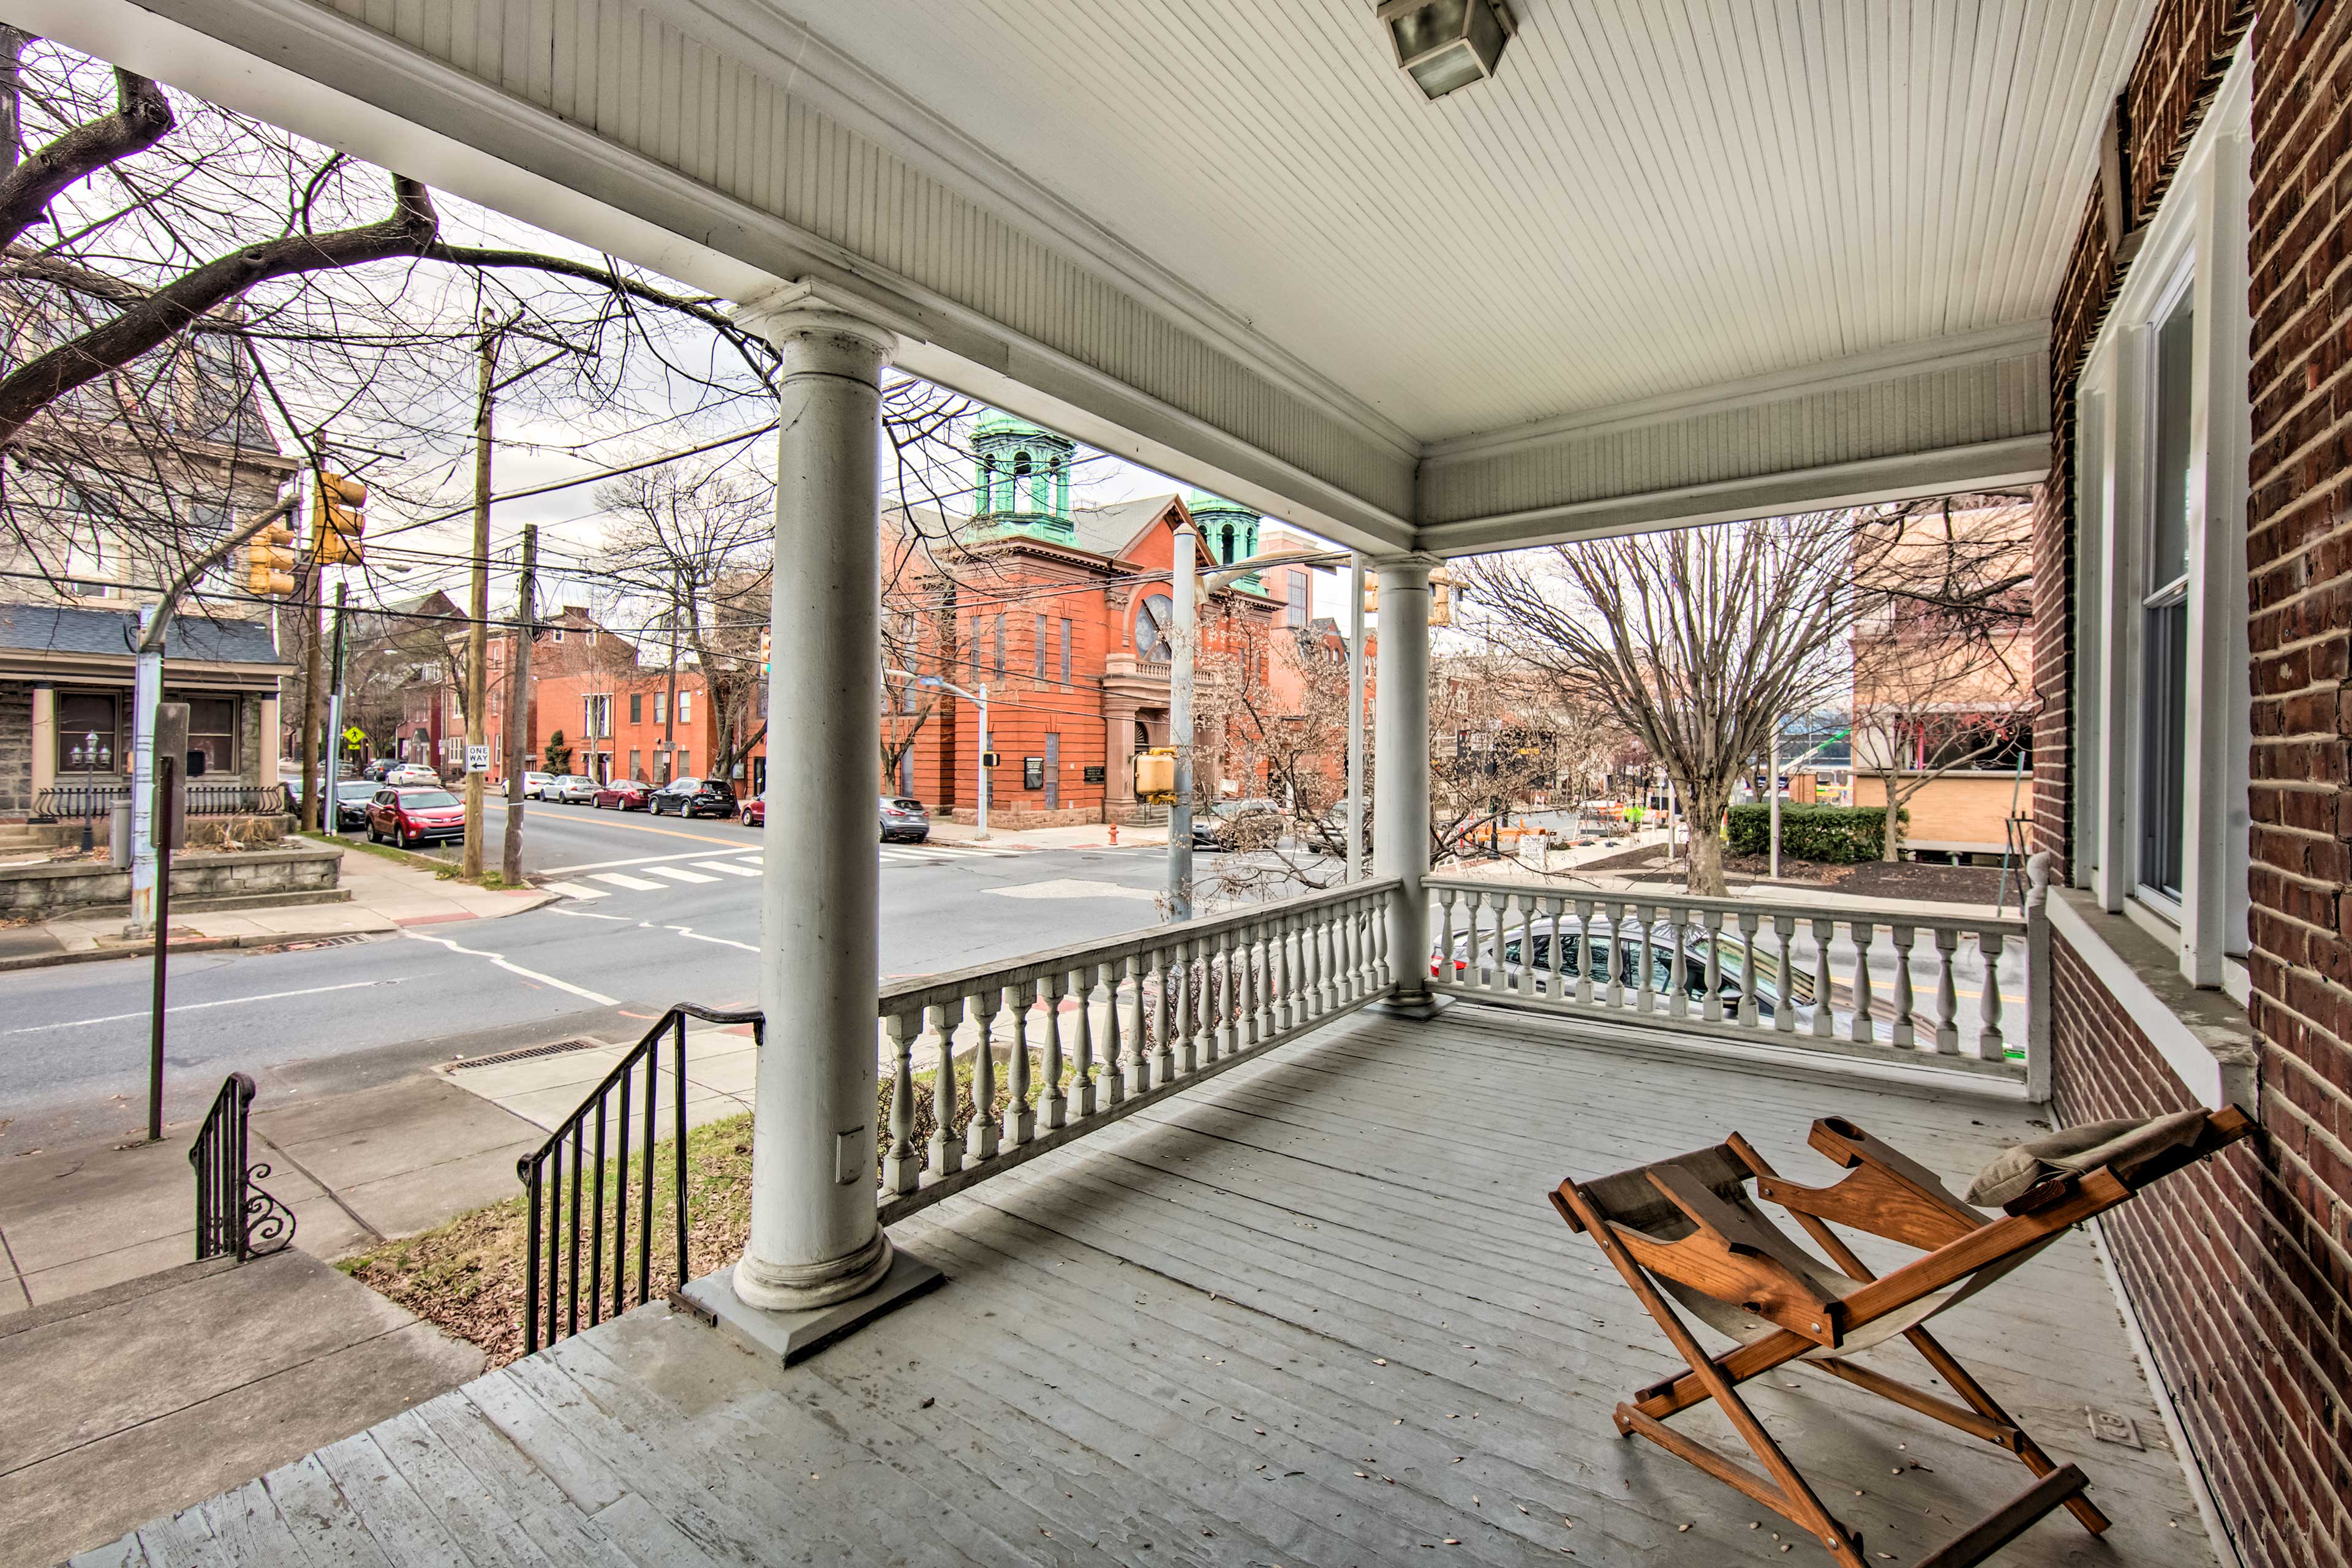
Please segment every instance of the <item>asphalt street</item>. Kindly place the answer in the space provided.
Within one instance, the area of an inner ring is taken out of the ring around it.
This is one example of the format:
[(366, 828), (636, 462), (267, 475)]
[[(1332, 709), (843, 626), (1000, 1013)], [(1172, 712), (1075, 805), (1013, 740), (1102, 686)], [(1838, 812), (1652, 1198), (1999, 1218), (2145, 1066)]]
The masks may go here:
[[(761, 832), (730, 821), (680, 821), (531, 803), (527, 818), (527, 867), (567, 896), (548, 908), (508, 918), (408, 928), (399, 935), (299, 951), (187, 954), (170, 960), (166, 1018), (166, 1119), (197, 1117), (229, 1070), (253, 1073), (266, 1098), (363, 1085), (429, 1063), (579, 1036), (620, 1039), (680, 1000), (729, 1007), (755, 1002)], [(940, 844), (881, 847), (880, 978), (933, 973), (1108, 936), (1159, 922), (1165, 852), (1157, 847), (1018, 850)], [(152, 967), (136, 959), (33, 970), (0, 976), (0, 1156), (143, 1124)], [(1204, 903), (1214, 899), (1215, 856), (1200, 856)]]

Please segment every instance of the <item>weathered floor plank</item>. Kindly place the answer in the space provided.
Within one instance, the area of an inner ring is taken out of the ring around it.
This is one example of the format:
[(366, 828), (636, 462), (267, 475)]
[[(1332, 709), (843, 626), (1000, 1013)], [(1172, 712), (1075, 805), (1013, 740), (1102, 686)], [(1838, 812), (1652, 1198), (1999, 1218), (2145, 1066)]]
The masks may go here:
[[(1822, 1174), (1802, 1139), (1813, 1117), (1845, 1114), (1955, 1181), (2036, 1127), (2025, 1107), (1576, 1047), (1538, 1023), (1519, 1031), (1355, 1016), (946, 1201), (898, 1226), (896, 1240), (944, 1269), (949, 1285), (788, 1372), (661, 1306), (640, 1310), (109, 1549), (105, 1563), (175, 1562), (210, 1532), (236, 1563), (728, 1568), (764, 1563), (1324, 1565), (1440, 1560), (1474, 1563), (1817, 1562), (1815, 1544), (1681, 1462), (1615, 1436), (1609, 1411), (1625, 1393), (1679, 1364), (1591, 1245), (1561, 1226), (1544, 1194), (1562, 1175), (1591, 1176), (1744, 1132), (1793, 1176)], [(2116, 1525), (2098, 1558), (2159, 1568), (2211, 1568), (2211, 1556), (2086, 1237), (2071, 1236), (1937, 1330), (2060, 1460), (2080, 1461)], [(1754, 1407), (1880, 1559), (1909, 1561), (2025, 1479), (2011, 1458), (1832, 1380), (1795, 1371), (1751, 1383)], [(2063, 1513), (2026, 1532), (2000, 1559), (2020, 1568), (2085, 1561), (2085, 1538)], [(2091, 1440), (2087, 1407), (2127, 1415), (2152, 1446), (2144, 1452)], [(1868, 1352), (1874, 1366), (1933, 1388), (1928, 1371), (1899, 1345)], [(1702, 1409), (1676, 1422), (1720, 1447), (1737, 1439)]]

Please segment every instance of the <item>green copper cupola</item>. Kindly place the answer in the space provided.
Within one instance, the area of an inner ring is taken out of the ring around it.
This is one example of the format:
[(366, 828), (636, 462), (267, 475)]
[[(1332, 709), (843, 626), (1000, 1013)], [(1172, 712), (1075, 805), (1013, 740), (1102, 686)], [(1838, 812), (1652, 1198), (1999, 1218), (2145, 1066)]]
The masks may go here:
[(973, 431), (975, 531), (982, 539), (1021, 534), (1066, 544), (1076, 541), (1070, 509), (1070, 469), (1076, 448), (1074, 440), (993, 409), (982, 416)]
[[(1257, 553), (1261, 516), (1253, 510), (1197, 489), (1186, 497), (1186, 507), (1200, 531), (1204, 567), (1214, 569), (1244, 561)], [(1236, 585), (1251, 592), (1263, 591), (1262, 579), (1254, 572), (1238, 580)]]

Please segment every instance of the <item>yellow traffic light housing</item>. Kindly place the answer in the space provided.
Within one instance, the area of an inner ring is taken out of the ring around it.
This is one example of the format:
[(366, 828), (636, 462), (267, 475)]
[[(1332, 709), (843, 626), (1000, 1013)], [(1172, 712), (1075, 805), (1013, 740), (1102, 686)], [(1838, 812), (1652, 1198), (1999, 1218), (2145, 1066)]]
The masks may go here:
[(312, 513), (312, 552), (318, 565), (356, 565), (362, 563), (365, 520), (362, 510), (367, 498), (367, 487), (361, 482), (331, 471), (322, 471), (314, 493)]
[(1453, 579), (1445, 568), (1440, 567), (1433, 570), (1431, 576), (1431, 602), (1428, 625), (1433, 627), (1450, 626), (1452, 623), (1453, 601)]
[(296, 591), (295, 573), (298, 563), (293, 528), (281, 521), (271, 523), (252, 537), (247, 544), (247, 584), (249, 593), (261, 597), (290, 597)]
[(1139, 800), (1161, 804), (1173, 803), (1175, 789), (1175, 753), (1171, 748), (1158, 748), (1134, 755), (1135, 794)]

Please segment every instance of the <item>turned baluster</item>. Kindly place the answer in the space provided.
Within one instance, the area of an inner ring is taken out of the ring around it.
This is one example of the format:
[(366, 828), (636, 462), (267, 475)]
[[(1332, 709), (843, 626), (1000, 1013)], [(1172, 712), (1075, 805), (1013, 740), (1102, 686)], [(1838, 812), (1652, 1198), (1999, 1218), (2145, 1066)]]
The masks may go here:
[(1896, 960), (1894, 972), (1895, 1010), (1889, 1042), (1898, 1048), (1910, 1048), (1916, 1046), (1914, 1017), (1914, 984), (1911, 969), (1911, 956), (1916, 942), (1916, 930), (1908, 925), (1896, 924), (1889, 928)]
[(995, 1084), (993, 1028), (983, 1013), (984, 1002), (977, 992), (964, 998), (965, 1017), (975, 1035), (974, 1067), (971, 1086), (971, 1114), (966, 1129), (966, 1155), (974, 1163), (992, 1158), (999, 1150), (999, 1132), (994, 1108)]
[(1036, 1120), (1028, 1098), (1031, 1088), (1031, 1046), (1034, 1027), (1034, 1012), (1026, 987), (1008, 984), (1001, 987), (1002, 1005), (998, 1021), (1009, 1042), (1008, 1100), (1003, 1117), (1003, 1143), (1016, 1148), (1033, 1137)]
[(1954, 959), (1959, 933), (1950, 929), (1937, 929), (1933, 934), (1937, 962), (1936, 1000), (1935, 1050), (1940, 1054), (1958, 1054), (1957, 1008), (1958, 1005), (1954, 974)]
[(1875, 1044), (1875, 1021), (1871, 1015), (1874, 1001), (1870, 971), (1870, 951), (1873, 944), (1874, 927), (1870, 921), (1854, 921), (1849, 927), (1855, 952), (1854, 1013), (1849, 1038), (1855, 1043)]
[(915, 1192), (919, 1182), (922, 1164), (913, 1142), (915, 1089), (911, 1058), (915, 1035), (920, 1028), (909, 1031), (908, 1016), (894, 1014), (880, 1019), (881, 1035), (893, 1064), (888, 1145), (884, 1157), (882, 1184), (888, 1192), (900, 1194)]

